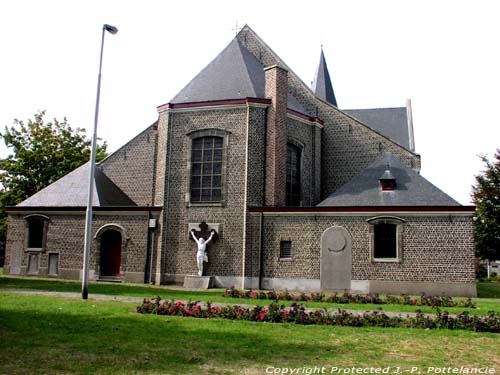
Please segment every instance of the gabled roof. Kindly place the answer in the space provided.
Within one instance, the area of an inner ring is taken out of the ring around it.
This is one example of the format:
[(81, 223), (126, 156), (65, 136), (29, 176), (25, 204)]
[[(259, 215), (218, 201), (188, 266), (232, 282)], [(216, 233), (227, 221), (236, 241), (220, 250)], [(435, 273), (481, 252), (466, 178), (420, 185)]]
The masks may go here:
[(398, 108), (386, 108), (341, 110), (344, 112), (357, 119), (383, 135), (391, 139), (410, 151), (409, 130), (407, 112), (407, 107), (400, 107)]
[[(375, 161), (349, 182), (341, 187), (318, 205), (334, 207), (343, 206), (460, 206), (460, 204), (424, 178), (412, 169), (405, 166), (395, 157), (387, 152), (384, 156)], [(384, 174), (387, 168), (396, 180), (396, 186), (394, 191), (382, 191), (379, 180)]]
[(254, 97), (264, 98), (264, 73), (263, 68), (259, 61), (244, 47), (240, 43), (237, 39), (233, 39), (229, 45), (210, 63), (181, 90), (170, 102), (175, 104), (179, 103), (196, 102)]
[(320, 98), (336, 106), (337, 106), (337, 102), (335, 97), (332, 83), (330, 77), (324, 54), (323, 49), (321, 49), (320, 60), (315, 76), (312, 86), (312, 91)]
[[(264, 67), (248, 49), (235, 37), (224, 50), (182, 89), (170, 102), (173, 104), (238, 99), (250, 97), (257, 98), (265, 98), (265, 78)], [(310, 115), (297, 100), (289, 94), (288, 97), (288, 108), (292, 109), (301, 113)]]
[[(86, 163), (53, 183), (27, 199), (17, 205), (17, 207), (87, 207), (89, 169), (90, 163)], [(93, 206), (97, 207), (110, 206), (138, 206), (104, 174), (98, 166), (95, 170), (94, 187)]]

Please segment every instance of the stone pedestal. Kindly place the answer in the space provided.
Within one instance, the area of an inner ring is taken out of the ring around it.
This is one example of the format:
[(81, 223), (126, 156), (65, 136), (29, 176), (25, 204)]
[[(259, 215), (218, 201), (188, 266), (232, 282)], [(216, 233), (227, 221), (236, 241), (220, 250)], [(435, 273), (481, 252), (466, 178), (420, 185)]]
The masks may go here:
[(209, 276), (198, 276), (192, 275), (194, 276), (185, 276), (184, 281), (184, 288), (189, 289), (208, 289), (213, 287), (214, 285), (214, 278)]

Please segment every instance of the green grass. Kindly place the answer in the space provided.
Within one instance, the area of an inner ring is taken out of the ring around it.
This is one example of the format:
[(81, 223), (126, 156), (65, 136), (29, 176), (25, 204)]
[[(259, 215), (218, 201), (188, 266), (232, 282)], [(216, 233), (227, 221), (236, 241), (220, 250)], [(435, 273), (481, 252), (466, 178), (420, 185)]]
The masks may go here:
[[(217, 303), (222, 303), (259, 305), (267, 305), (272, 301), (266, 300), (258, 300), (227, 298), (223, 297), (223, 289), (214, 289), (206, 291), (187, 291), (177, 287), (140, 285), (134, 284), (91, 283), (89, 289), (91, 294), (102, 294), (143, 298), (145, 297), (152, 298), (158, 295), (165, 299), (200, 301), (207, 301)], [(0, 289), (5, 288), (28, 289), (78, 293), (82, 290), (80, 282), (72, 281), (25, 277), (4, 276), (0, 278)], [(313, 302), (306, 302), (304, 306), (314, 308), (340, 308), (356, 310), (363, 310), (382, 309), (386, 311), (407, 312), (414, 312), (418, 309), (430, 314), (436, 310), (426, 306), (392, 305), (358, 304), (337, 304)], [(450, 308), (441, 308), (452, 313), (459, 313), (466, 310), (473, 314), (483, 315), (488, 311), (496, 311), (500, 313), (500, 301), (491, 298), (485, 299), (477, 298), (478, 309)], [(291, 301), (281, 301), (288, 306)], [(483, 291), (485, 287), (481, 285), (478, 290)], [(494, 292), (488, 293), (484, 295), (494, 296)]]
[(483, 298), (496, 298), (500, 299), (500, 282), (478, 282), (477, 285), (478, 296), (482, 297)]
[(500, 368), (500, 358), (498, 354), (500, 335), (476, 333), (465, 331), (302, 326), (297, 325), (198, 319), (134, 314), (135, 303), (84, 301), (69, 298), (23, 295), (0, 291), (0, 373), (9, 374), (91, 374), (265, 374), (267, 366), (282, 367), (353, 367), (391, 366), (406, 369), (416, 366), (424, 372), (428, 366), (438, 367), (485, 366)]

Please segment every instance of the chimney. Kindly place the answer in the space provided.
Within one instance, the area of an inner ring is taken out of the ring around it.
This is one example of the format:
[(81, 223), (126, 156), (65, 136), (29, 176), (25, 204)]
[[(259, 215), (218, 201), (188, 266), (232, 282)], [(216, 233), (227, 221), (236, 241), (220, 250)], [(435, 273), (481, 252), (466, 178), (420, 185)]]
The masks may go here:
[(287, 149), (288, 134), (287, 129), (287, 108), (288, 86), (288, 71), (277, 65), (275, 65), (265, 68), (265, 97), (272, 100), (271, 106), (268, 108), (267, 119), (266, 142), (266, 170), (265, 193), (265, 206), (284, 206), (286, 199), (286, 171)]
[(413, 120), (412, 111), (411, 100), (407, 97), (406, 102), (407, 117), (408, 125), (409, 145), (410, 151), (415, 151), (415, 142), (414, 135)]

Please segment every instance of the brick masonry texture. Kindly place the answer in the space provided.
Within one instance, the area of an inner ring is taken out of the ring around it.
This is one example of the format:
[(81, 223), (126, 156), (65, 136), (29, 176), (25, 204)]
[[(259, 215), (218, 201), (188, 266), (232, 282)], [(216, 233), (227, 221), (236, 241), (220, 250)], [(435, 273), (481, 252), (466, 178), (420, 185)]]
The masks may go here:
[[(54, 252), (59, 254), (59, 274), (67, 270), (78, 270), (82, 269), (84, 244), (85, 214), (74, 215), (46, 214), (50, 218), (47, 231), (47, 239), (45, 251), (40, 253), (40, 275), (47, 274), (48, 253)], [(117, 224), (125, 228), (128, 239), (125, 246), (122, 250), (122, 272), (144, 272), (146, 263), (148, 224), (148, 213), (139, 215), (94, 215), (92, 230), (93, 238), (98, 230), (106, 224)], [(28, 265), (28, 254), (25, 250), (27, 230), (25, 215), (9, 215), (8, 225), (9, 229), (6, 247), (10, 265), (12, 251), (19, 251), (22, 257), (20, 266), (25, 270)], [(99, 266), (99, 260), (100, 248), (98, 239), (93, 239), (91, 248), (90, 269), (97, 270)]]
[(319, 166), (313, 161), (315, 160), (314, 155), (315, 151), (314, 147), (316, 139), (314, 139), (316, 127), (293, 119), (288, 119), (288, 142), (298, 145), (301, 149), (301, 180), (302, 184), (301, 191), (301, 200), (302, 206), (312, 206), (318, 203), (315, 192), (316, 183), (315, 176), (316, 173), (320, 174), (320, 170), (315, 169)]
[(285, 206), (286, 176), (287, 144), (288, 137), (287, 132), (287, 97), (288, 93), (287, 84), (287, 71), (277, 66), (265, 69), (265, 96), (273, 101), (268, 109), (266, 151), (266, 178), (265, 182), (266, 194), (266, 205), (273, 206)]
[[(244, 202), (246, 139), (248, 108), (243, 106), (241, 108), (179, 112), (164, 112), (160, 114), (160, 126), (164, 126), (167, 121), (162, 118), (170, 115), (171, 131), (165, 139), (167, 148), (165, 163), (166, 176), (168, 175), (164, 196), (163, 240), (162, 247), (163, 258), (160, 271), (169, 274), (193, 274), (197, 272), (195, 243), (189, 239), (188, 223), (199, 223), (203, 221), (222, 224), (223, 230), (221, 240), (208, 246), (209, 261), (206, 273), (210, 275), (229, 276), (241, 274), (243, 242), (243, 216), (245, 211)], [(215, 206), (200, 204), (190, 204), (185, 200), (189, 187), (189, 181), (187, 161), (190, 138), (188, 133), (209, 129), (223, 129), (229, 133), (227, 155), (226, 198), (224, 206)], [(252, 110), (251, 114), (262, 121), (262, 110)], [(258, 192), (250, 194), (258, 199)], [(162, 147), (160, 143), (159, 154)]]
[[(295, 278), (320, 279), (320, 246), (322, 233), (331, 226), (343, 226), (352, 236), (352, 270), (353, 280), (368, 280), (463, 283), (475, 281), (474, 258), (473, 226), (471, 217), (436, 217), (432, 216), (414, 217), (399, 217), (407, 221), (403, 228), (403, 245), (401, 262), (373, 262), (370, 257), (369, 242), (369, 225), (366, 221), (369, 217), (299, 216), (264, 216), (263, 255), (263, 276), (271, 278)], [(248, 221), (252, 232), (249, 236), (254, 242), (248, 249), (248, 259), (254, 268), (247, 271), (255, 275), (258, 271), (258, 260), (259, 228), (259, 215), (249, 215)], [(283, 240), (292, 241), (293, 260), (279, 260), (279, 243)]]
[(155, 162), (156, 133), (155, 126), (150, 126), (132, 140), (111, 155), (100, 164), (101, 168), (109, 178), (139, 206), (152, 205), (153, 202)]

